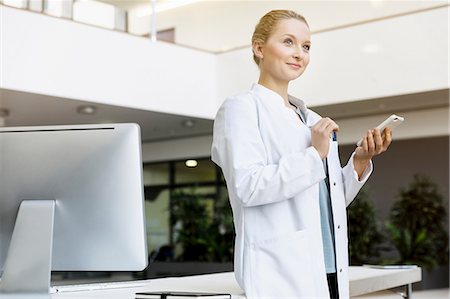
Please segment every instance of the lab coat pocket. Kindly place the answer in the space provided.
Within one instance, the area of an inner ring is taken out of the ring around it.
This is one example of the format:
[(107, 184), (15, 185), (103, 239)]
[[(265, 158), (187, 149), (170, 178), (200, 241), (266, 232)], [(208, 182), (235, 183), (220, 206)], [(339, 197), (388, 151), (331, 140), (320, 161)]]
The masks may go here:
[(252, 251), (251, 256), (252, 271), (251, 278), (252, 284), (251, 291), (253, 294), (246, 293), (248, 297), (265, 298), (315, 298), (315, 282), (313, 265), (314, 261), (312, 254), (310, 245), (312, 241), (307, 230), (303, 230), (292, 233), (286, 234), (259, 242), (255, 242), (250, 245)]

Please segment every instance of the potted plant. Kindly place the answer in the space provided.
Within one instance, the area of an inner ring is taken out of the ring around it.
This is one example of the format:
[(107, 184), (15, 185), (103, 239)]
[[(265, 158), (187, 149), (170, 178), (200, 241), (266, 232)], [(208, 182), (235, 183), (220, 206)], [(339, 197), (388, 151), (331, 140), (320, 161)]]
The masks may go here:
[(423, 175), (415, 175), (413, 181), (408, 188), (401, 190), (398, 196), (398, 201), (394, 203), (391, 209), (388, 222), (386, 224), (392, 242), (399, 254), (399, 258), (392, 262), (402, 264), (415, 264), (425, 268), (423, 283), (427, 286), (426, 275), (432, 275), (432, 270), (444, 265), (446, 269), (443, 271), (448, 271), (448, 261), (449, 249), (448, 245), (449, 237), (445, 227), (445, 223), (447, 215), (443, 197), (439, 192), (438, 186), (427, 177)]
[(403, 264), (417, 264), (427, 269), (432, 269), (443, 264), (448, 263), (448, 234), (445, 228), (444, 224), (446, 217), (446, 211), (443, 200), (443, 196), (439, 193), (437, 185), (431, 182), (426, 176), (420, 175), (415, 175), (414, 180), (408, 188), (401, 190), (398, 201), (394, 203), (389, 216), (389, 220), (386, 225), (392, 241), (400, 256), (396, 262)]

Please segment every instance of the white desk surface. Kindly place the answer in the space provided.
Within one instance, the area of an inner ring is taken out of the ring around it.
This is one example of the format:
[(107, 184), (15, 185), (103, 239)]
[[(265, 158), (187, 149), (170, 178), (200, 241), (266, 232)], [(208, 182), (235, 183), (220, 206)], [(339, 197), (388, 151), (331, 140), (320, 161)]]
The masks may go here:
[(378, 269), (363, 267), (355, 267), (351, 266), (349, 270), (350, 290), (350, 296), (352, 297), (360, 295), (401, 286), (420, 281), (422, 280), (421, 268), (405, 269)]
[[(76, 292), (72, 292), (52, 294), (51, 298), (73, 298), (88, 299), (92, 298), (133, 299), (136, 292), (155, 291), (194, 291), (229, 293), (235, 298), (245, 298), (244, 293), (235, 280), (233, 272), (224, 273), (155, 279), (145, 280), (143, 287)], [(400, 286), (419, 281), (421, 280), (421, 268), (409, 269), (377, 269), (361, 267), (350, 267), (349, 271), (350, 285), (350, 296), (354, 297), (359, 295)]]

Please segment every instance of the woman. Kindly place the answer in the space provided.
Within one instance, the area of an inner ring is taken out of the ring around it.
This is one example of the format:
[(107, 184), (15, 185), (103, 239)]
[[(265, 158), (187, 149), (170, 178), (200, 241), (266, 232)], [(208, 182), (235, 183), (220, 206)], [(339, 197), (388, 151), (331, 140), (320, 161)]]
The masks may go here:
[(335, 138), (331, 138), (340, 127), (330, 118), (323, 118), (306, 107), (303, 101), (288, 95), (288, 85), (305, 71), (310, 59), (309, 54), (311, 45), (309, 28), (306, 19), (292, 11), (276, 10), (265, 14), (256, 27), (252, 39), (254, 59), (260, 71), (258, 84), (254, 84), (251, 90), (228, 98), (220, 108), (215, 119), (212, 152), (212, 160), (221, 167), (225, 177), (233, 213), (236, 233), (235, 248), (235, 277), (249, 298), (349, 298), (346, 208), (354, 198), (372, 171), (371, 158), (385, 151), (391, 142), (391, 131), (387, 129), (381, 134), (377, 129), (368, 131), (361, 146), (356, 148), (345, 167), (341, 168)]

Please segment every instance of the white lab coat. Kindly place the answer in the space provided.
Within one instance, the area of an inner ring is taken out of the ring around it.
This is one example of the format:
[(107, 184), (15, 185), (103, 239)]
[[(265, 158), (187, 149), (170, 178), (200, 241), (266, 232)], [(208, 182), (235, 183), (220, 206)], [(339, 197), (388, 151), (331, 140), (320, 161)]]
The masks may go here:
[[(244, 290), (248, 298), (329, 298), (329, 294), (325, 270), (321, 232), (319, 201), (319, 182), (326, 177), (322, 161), (316, 149), (311, 146), (311, 134), (309, 128), (322, 117), (312, 111), (307, 109), (306, 125), (302, 123), (295, 111), (285, 106), (283, 99), (273, 91), (255, 83), (251, 90), (226, 99), (219, 110), (214, 123), (214, 132), (212, 148), (212, 160), (221, 167), (225, 177), (234, 217), (234, 223), (236, 232), (234, 269), (237, 281)], [(372, 171), (372, 164), (365, 170), (361, 182), (353, 168), (353, 154), (346, 166), (342, 169), (338, 155), (337, 142), (331, 142), (328, 157), (328, 165), (336, 247), (336, 264), (340, 298), (349, 298), (346, 208), (354, 198)], [(291, 97), (292, 101), (297, 105), (304, 105), (302, 101)]]

